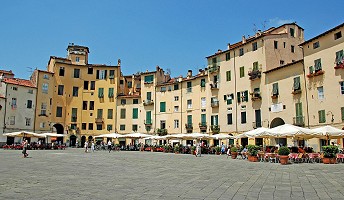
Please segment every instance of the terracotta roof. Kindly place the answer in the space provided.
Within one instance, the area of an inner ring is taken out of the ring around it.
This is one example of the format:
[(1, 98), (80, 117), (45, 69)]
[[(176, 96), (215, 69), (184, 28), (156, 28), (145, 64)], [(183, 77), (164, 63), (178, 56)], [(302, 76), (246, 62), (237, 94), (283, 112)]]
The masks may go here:
[(120, 66), (115, 66), (103, 64), (87, 64), (87, 66), (92, 67), (118, 67)]
[(43, 70), (37, 69), (37, 71), (47, 73), (54, 74), (54, 72), (47, 71)]
[(72, 45), (68, 45), (67, 50), (70, 48), (74, 48), (72, 47), (77, 48), (83, 48), (87, 49), (88, 54), (89, 52), (89, 48), (85, 46), (83, 46), (71, 44)]
[(63, 60), (72, 61), (69, 59), (55, 56), (50, 56), (50, 59), (53, 59), (51, 58), (55, 59), (59, 59)]
[(303, 59), (299, 59), (301, 60), (294, 61), (294, 62), (283, 65), (269, 70), (262, 73), (267, 73), (265, 74), (281, 69), (287, 67), (300, 62), (303, 62)]
[(22, 79), (16, 78), (5, 78), (4, 77), (3, 82), (10, 84), (18, 85), (28, 87), (36, 88), (34, 84), (29, 80)]
[(325, 32), (310, 39), (300, 44), (299, 46), (302, 46), (319, 38), (338, 29), (344, 26), (344, 23), (341, 24), (327, 31), (325, 31)]
[(4, 74), (8, 74), (13, 75), (15, 74), (11, 71), (13, 70), (6, 71), (8, 70), (0, 70), (0, 74), (3, 73)]

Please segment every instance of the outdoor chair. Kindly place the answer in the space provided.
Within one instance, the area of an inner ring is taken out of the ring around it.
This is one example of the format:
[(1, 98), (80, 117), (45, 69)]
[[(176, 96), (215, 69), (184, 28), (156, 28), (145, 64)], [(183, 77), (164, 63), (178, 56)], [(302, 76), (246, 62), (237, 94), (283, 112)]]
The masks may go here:
[(264, 162), (265, 160), (265, 153), (261, 152), (262, 153), (258, 153), (258, 158), (260, 162)]
[(291, 162), (295, 163), (296, 162), (298, 158), (298, 154), (296, 153), (291, 153), (290, 152), (289, 157), (290, 162)]
[(269, 160), (270, 162), (274, 161), (275, 164), (277, 161), (277, 155), (274, 153), (272, 153), (267, 156), (269, 156)]
[(337, 163), (341, 162), (342, 164), (344, 161), (344, 154), (338, 154), (337, 153), (336, 158)]

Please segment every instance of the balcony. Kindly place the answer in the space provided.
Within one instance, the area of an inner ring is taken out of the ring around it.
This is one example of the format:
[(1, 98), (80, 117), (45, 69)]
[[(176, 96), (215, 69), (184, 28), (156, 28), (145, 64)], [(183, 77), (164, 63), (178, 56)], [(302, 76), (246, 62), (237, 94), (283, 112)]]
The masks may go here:
[(152, 124), (152, 120), (150, 119), (146, 120), (144, 120), (145, 127), (146, 126), (151, 126)]
[(143, 103), (144, 107), (145, 106), (153, 105), (154, 104), (153, 100), (144, 100)]
[(278, 93), (274, 93), (276, 94), (272, 94), (271, 98), (273, 99), (277, 99), (279, 95)]
[(191, 123), (186, 123), (185, 126), (186, 130), (192, 130), (193, 128), (193, 124)]
[(114, 79), (114, 75), (109, 75), (109, 79)]
[(217, 100), (213, 100), (211, 103), (211, 107), (215, 108), (213, 107), (219, 107), (219, 101)]
[(325, 71), (321, 69), (322, 70), (319, 70), (315, 72), (313, 72), (307, 75), (308, 78), (311, 78), (317, 76), (322, 75), (326, 72)]
[(261, 100), (262, 98), (260, 94), (260, 92), (254, 92), (249, 95), (251, 95), (251, 99), (252, 101)]
[(95, 120), (95, 123), (100, 124), (98, 123), (103, 123), (104, 122), (104, 118), (98, 118), (98, 116)]
[(305, 123), (304, 116), (296, 116), (298, 117), (293, 117), (293, 125), (303, 127), (305, 126)]
[(253, 80), (261, 78), (261, 70), (252, 70), (254, 71), (249, 71), (248, 74), (250, 80), (253, 81)]
[(153, 84), (153, 81), (147, 81), (145, 82), (143, 83), (145, 84)]
[(217, 83), (210, 83), (211, 90), (212, 89), (219, 89), (219, 84)]
[(167, 129), (157, 129), (157, 133), (159, 136), (163, 136), (167, 135), (168, 131), (167, 133)]
[(334, 69), (344, 69), (344, 58), (341, 58), (335, 61), (336, 67), (335, 65)]
[(260, 121), (256, 121), (258, 122), (254, 122), (253, 121), (252, 126), (254, 129), (261, 127), (262, 127), (262, 122)]
[(218, 72), (220, 67), (215, 64), (212, 65), (212, 66), (208, 68), (208, 72), (211, 73), (213, 73)]
[(211, 125), (211, 130), (214, 134), (218, 134), (220, 131), (220, 126), (218, 125)]
[(71, 122), (77, 122), (77, 117), (76, 116), (72, 116), (71, 118)]
[(199, 126), (200, 130), (206, 130), (207, 129), (207, 125), (206, 122), (203, 122), (199, 123)]
[(301, 88), (299, 87), (295, 88), (294, 86), (293, 89), (292, 94), (296, 95), (294, 94), (300, 94), (301, 92)]

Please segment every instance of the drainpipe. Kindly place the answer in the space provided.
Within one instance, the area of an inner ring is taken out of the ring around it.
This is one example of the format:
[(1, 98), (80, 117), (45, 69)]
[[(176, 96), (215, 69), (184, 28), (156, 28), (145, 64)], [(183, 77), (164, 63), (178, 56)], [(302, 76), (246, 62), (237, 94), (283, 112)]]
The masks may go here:
[(304, 51), (303, 47), (300, 46), (300, 47), (302, 50), (302, 56), (303, 60), (302, 62), (303, 68), (303, 72), (304, 82), (305, 88), (306, 104), (307, 120), (307, 128), (310, 128), (309, 115), (309, 107), (308, 103), (309, 105), (308, 98), (307, 84), (305, 71), (304, 56)]
[[(234, 61), (233, 60), (234, 65), (233, 63), (234, 79), (234, 87), (235, 85), (234, 95), (238, 94), (237, 93), (237, 80), (235, 60), (235, 51), (233, 51), (233, 55), (234, 53), (233, 57)], [(238, 115), (238, 100), (237, 98), (235, 105), (235, 132), (238, 133), (238, 122), (237, 117), (238, 119), (237, 113)], [(241, 97), (236, 97), (239, 98)]]
[(3, 133), (5, 133), (6, 125), (5, 121), (6, 122), (7, 107), (7, 101), (8, 95), (7, 94), (8, 88), (8, 84), (6, 84), (5, 97), (5, 104), (4, 109), (5, 113), (4, 114), (3, 129)]

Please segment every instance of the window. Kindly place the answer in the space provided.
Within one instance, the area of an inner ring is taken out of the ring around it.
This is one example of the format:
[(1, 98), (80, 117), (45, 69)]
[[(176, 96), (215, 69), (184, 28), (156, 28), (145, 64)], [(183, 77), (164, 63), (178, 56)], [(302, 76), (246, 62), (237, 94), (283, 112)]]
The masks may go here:
[(17, 91), (19, 89), (16, 87), (12, 87), (12, 90)]
[(80, 69), (74, 69), (74, 78), (80, 78)]
[(149, 76), (145, 76), (144, 79), (144, 83), (149, 84), (149, 83), (153, 83), (154, 77), (153, 75), (147, 75)]
[(80, 57), (76, 57), (75, 61), (78, 62), (80, 61)]
[(239, 50), (239, 56), (243, 56), (244, 54), (244, 50), (245, 49), (241, 48)]
[(206, 118), (206, 114), (201, 114), (201, 124), (202, 126), (206, 126), (206, 120), (207, 122)]
[(232, 113), (228, 113), (227, 116), (227, 125), (229, 125), (233, 124), (232, 115)]
[(319, 41), (318, 41), (314, 43), (313, 44), (313, 49), (315, 49), (319, 47), (320, 47)]
[(128, 81), (128, 85), (127, 83), (128, 88), (132, 88), (132, 81)]
[(62, 117), (62, 107), (57, 106), (56, 111), (56, 117)]
[(321, 59), (316, 59), (318, 60), (314, 60), (314, 66), (315, 72), (317, 72), (322, 70)]
[(98, 79), (102, 80), (106, 79), (107, 74), (107, 70), (97, 70), (96, 73), (96, 79)]
[(138, 99), (133, 99), (133, 104), (138, 104)]
[(230, 52), (229, 52), (227, 53), (226, 54), (226, 61), (230, 60)]
[(137, 124), (133, 124), (132, 127), (132, 131), (136, 132), (138, 129), (138, 125)]
[(336, 52), (336, 63), (337, 65), (343, 63), (344, 58), (343, 54), (343, 50), (339, 50), (341, 51)]
[(88, 126), (88, 130), (93, 130), (93, 123), (89, 123)]
[(300, 76), (294, 78), (294, 82), (293, 87), (294, 91), (300, 90), (301, 88), (300, 80)]
[(42, 103), (41, 106), (41, 111), (40, 115), (43, 116), (47, 116), (46, 111), (47, 108), (47, 104), (46, 103)]
[(63, 95), (64, 85), (58, 85), (58, 95)]
[(318, 113), (319, 119), (319, 123), (325, 123), (326, 121), (326, 119), (325, 110), (319, 110)]
[(334, 34), (334, 39), (336, 40), (342, 37), (342, 35), (341, 31), (338, 32)]
[(294, 28), (290, 28), (290, 35), (291, 37), (295, 37), (295, 32)]
[(248, 102), (248, 91), (246, 90), (247, 91), (237, 92), (237, 100), (239, 104), (241, 101), (244, 102)]
[(284, 60), (280, 60), (280, 65), (284, 65)]
[(146, 111), (146, 119), (145, 124), (152, 124), (151, 115), (151, 111)]
[(121, 105), (125, 105), (126, 103), (126, 99), (121, 99)]
[(94, 110), (94, 101), (90, 101), (89, 108), (89, 110)]
[(78, 97), (78, 87), (73, 87), (73, 95), (74, 97)]
[(286, 47), (286, 42), (283, 42), (283, 45), (285, 49)]
[(165, 129), (166, 127), (166, 121), (165, 120), (161, 120), (160, 123), (160, 129)]
[(344, 81), (340, 82), (340, 91), (342, 92), (340, 92), (343, 96), (344, 92), (344, 82), (342, 82)]
[(26, 120), (26, 126), (30, 126), (31, 124), (31, 118), (25, 118)]
[(46, 74), (44, 74), (43, 77), (43, 79), (49, 79), (49, 76)]
[(114, 79), (115, 74), (115, 70), (109, 70), (109, 77), (110, 79)]
[(93, 74), (93, 69), (94, 68), (90, 67), (88, 69), (88, 74)]
[(179, 89), (179, 85), (177, 84), (174, 85), (174, 90), (178, 90)]
[(40, 128), (45, 128), (45, 122), (41, 122), (40, 124)]
[(114, 88), (109, 88), (108, 95), (109, 98), (113, 98), (114, 96)]
[(103, 129), (103, 125), (101, 124), (97, 124), (96, 126), (97, 130), (102, 130)]
[(47, 83), (43, 83), (42, 86), (42, 93), (46, 93), (47, 95), (48, 91), (48, 84)]
[(174, 101), (179, 101), (179, 96), (174, 96)]
[(187, 101), (187, 109), (191, 109), (192, 107), (192, 100), (190, 99), (188, 100)]
[(187, 82), (187, 92), (192, 92), (192, 82)]
[(87, 123), (82, 123), (82, 127), (81, 128), (82, 130), (86, 130), (87, 126)]
[(125, 130), (125, 125), (121, 124), (120, 126), (120, 130), (123, 131)]
[(241, 68), (240, 66), (240, 78), (244, 77), (245, 76), (244, 72), (245, 74), (244, 67), (243, 65)]
[(178, 112), (179, 110), (179, 106), (174, 106), (174, 112)]
[(113, 126), (110, 124), (107, 125), (107, 130), (110, 131), (113, 129)]
[(91, 81), (90, 88), (90, 90), (95, 90), (95, 81)]
[(126, 109), (122, 108), (120, 111), (120, 119), (125, 119), (126, 117)]
[(226, 101), (227, 105), (229, 105), (233, 103), (234, 95), (233, 93), (231, 94), (227, 95), (229, 94), (225, 95), (224, 96), (224, 100)]
[(15, 125), (15, 116), (11, 116), (10, 119), (10, 125)]
[(84, 81), (84, 90), (88, 90), (89, 81)]
[(166, 92), (166, 87), (161, 87), (160, 90), (160, 92)]
[(241, 124), (245, 124), (247, 122), (246, 119), (246, 111), (242, 111), (241, 114)]
[(217, 126), (218, 124), (218, 115), (212, 115), (211, 118), (211, 125), (214, 126), (214, 125)]
[(160, 112), (166, 112), (166, 102), (160, 102)]
[(138, 108), (133, 108), (133, 112), (132, 117), (134, 119), (138, 119)]
[(29, 89), (28, 92), (29, 94), (33, 94), (33, 90), (31, 89)]
[(206, 108), (206, 97), (202, 97), (201, 100), (201, 106), (202, 108)]
[(203, 89), (206, 85), (206, 80), (205, 79), (201, 79), (201, 80), (200, 84)]
[(291, 52), (294, 53), (295, 53), (295, 46), (293, 45), (291, 45)]
[(231, 71), (226, 71), (226, 81), (231, 81)]
[(259, 70), (258, 67), (258, 62), (259, 61), (253, 63), (253, 71), (258, 71)]
[(313, 74), (314, 72), (314, 68), (315, 67), (311, 66), (309, 68), (309, 74)]
[(83, 110), (87, 110), (87, 109), (88, 105), (87, 107), (88, 103), (87, 101), (83, 101)]
[(31, 109), (32, 107), (32, 100), (27, 100), (27, 108)]
[(278, 96), (279, 94), (279, 92), (278, 83), (273, 83), (272, 94), (274, 96)]
[(344, 107), (341, 107), (341, 118), (343, 122), (344, 120)]
[(324, 98), (324, 93), (323, 86), (317, 88), (318, 92), (318, 98), (319, 100), (323, 100)]
[(151, 92), (147, 92), (147, 100), (151, 100)]
[(299, 103), (295, 103), (295, 109), (296, 113), (295, 120), (296, 124), (303, 124), (304, 119), (303, 121), (302, 103), (301, 102)]
[(278, 41), (274, 41), (274, 49), (278, 49)]
[(98, 96), (99, 98), (103, 98), (104, 96), (104, 88), (99, 88), (98, 91)]
[(174, 127), (175, 129), (179, 128), (179, 120), (174, 120)]
[(113, 119), (113, 109), (108, 109), (107, 119)]
[(252, 51), (256, 51), (257, 49), (257, 42), (253, 42), (255, 43), (252, 43)]
[(65, 72), (65, 68), (64, 67), (60, 67), (59, 72), (59, 76), (64, 76)]

